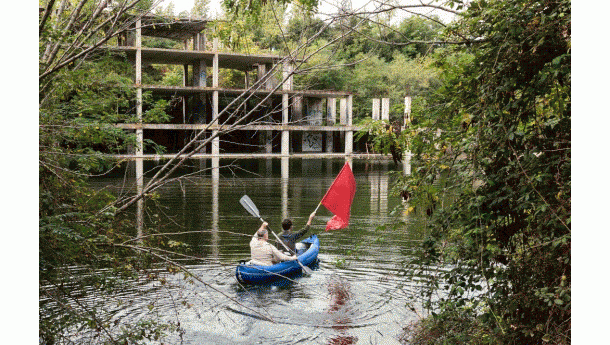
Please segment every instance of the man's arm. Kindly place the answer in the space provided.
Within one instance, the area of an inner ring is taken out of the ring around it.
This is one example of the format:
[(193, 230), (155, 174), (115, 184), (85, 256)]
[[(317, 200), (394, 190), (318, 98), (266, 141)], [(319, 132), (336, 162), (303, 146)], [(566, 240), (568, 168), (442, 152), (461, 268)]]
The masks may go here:
[(263, 222), (259, 228), (258, 230), (257, 228), (257, 230), (253, 236), (254, 237), (258, 237), (257, 235), (259, 231), (260, 231), (267, 228), (268, 224), (267, 222)]
[(315, 212), (310, 215), (307, 223), (306, 224), (302, 229), (295, 233), (297, 235), (296, 238), (297, 239), (304, 235), (310, 228), (311, 224), (312, 221), (316, 214)]
[(275, 246), (271, 245), (270, 244), (275, 261), (290, 261), (298, 259), (296, 255), (289, 256), (284, 254), (278, 250)]

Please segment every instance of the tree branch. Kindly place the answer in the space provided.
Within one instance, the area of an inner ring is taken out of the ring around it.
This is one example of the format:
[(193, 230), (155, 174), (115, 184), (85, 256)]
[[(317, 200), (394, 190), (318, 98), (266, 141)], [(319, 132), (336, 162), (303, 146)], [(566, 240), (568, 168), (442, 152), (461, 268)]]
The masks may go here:
[(49, 18), (52, 11), (53, 6), (56, 0), (50, 0), (47, 5), (45, 9), (45, 11), (41, 20), (39, 24), (39, 36), (40, 36), (48, 19)]
[(162, 255), (157, 254), (150, 249), (145, 248), (131, 245), (127, 245), (115, 244), (116, 247), (128, 248), (133, 250), (147, 253), (157, 258), (178, 268), (189, 276), (215, 291), (219, 293), (226, 298), (246, 309), (251, 311), (258, 315), (265, 320), (275, 323), (275, 321), (269, 316), (264, 315), (258, 311), (250, 307), (244, 305), (238, 301), (234, 298), (228, 295), (222, 291), (208, 283), (204, 281), (196, 275), (191, 273), (188, 269), (181, 265), (173, 261)]

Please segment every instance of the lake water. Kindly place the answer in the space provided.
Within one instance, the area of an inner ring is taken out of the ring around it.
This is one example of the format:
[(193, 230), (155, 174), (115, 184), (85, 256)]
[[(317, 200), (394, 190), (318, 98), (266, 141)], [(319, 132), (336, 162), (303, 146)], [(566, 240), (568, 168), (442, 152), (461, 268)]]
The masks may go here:
[[(333, 215), (322, 206), (313, 222), (311, 233), (318, 234), (320, 241), (319, 265), (311, 276), (297, 277), (292, 281), (272, 286), (242, 286), (235, 279), (235, 267), (238, 262), (249, 257), (249, 240), (261, 223), (242, 208), (238, 200), (247, 193), (271, 227), (278, 234), (282, 218), (291, 217), (296, 230), (301, 229), (344, 164), (343, 160), (294, 159), (283, 161), (277, 159), (253, 160), (221, 161), (222, 165), (231, 164), (233, 168), (224, 168), (215, 176), (209, 172), (189, 175), (180, 181), (170, 182), (158, 190), (159, 197), (146, 214), (145, 223), (149, 225), (156, 221), (164, 232), (181, 234), (166, 238), (187, 243), (198, 260), (180, 261), (208, 286), (196, 280), (183, 279), (183, 275), (167, 275), (165, 285), (158, 281), (142, 283), (137, 291), (127, 292), (118, 298), (109, 309), (114, 313), (117, 324), (127, 325), (156, 315), (162, 320), (181, 325), (182, 334), (173, 333), (163, 341), (170, 344), (398, 344), (404, 327), (419, 317), (409, 307), (421, 283), (418, 279), (399, 274), (403, 262), (412, 256), (422, 239), (420, 222), (414, 214), (406, 215), (399, 197), (390, 195), (391, 182), (387, 171), (398, 169), (391, 161), (368, 162), (355, 159), (352, 164), (357, 186), (349, 227), (343, 230), (324, 232), (325, 223)], [(125, 181), (117, 177), (95, 181), (95, 185), (114, 188), (119, 193)], [(399, 228), (382, 226), (397, 221), (405, 222)], [(181, 173), (187, 175), (201, 166), (192, 166)], [(146, 169), (154, 169), (153, 163), (147, 163)]]

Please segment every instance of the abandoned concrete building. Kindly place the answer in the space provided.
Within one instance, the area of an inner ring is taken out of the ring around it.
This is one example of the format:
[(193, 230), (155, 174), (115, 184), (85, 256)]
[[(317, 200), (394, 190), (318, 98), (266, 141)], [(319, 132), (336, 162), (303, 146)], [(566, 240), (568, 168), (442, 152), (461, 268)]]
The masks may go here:
[[(136, 131), (138, 146), (125, 156), (145, 158), (161, 158), (151, 150), (143, 148), (144, 140), (151, 140), (167, 149), (165, 156), (170, 157), (181, 151), (188, 142), (197, 139), (189, 149), (207, 141), (192, 157), (232, 157), (236, 158), (267, 157), (340, 157), (353, 155), (352, 95), (348, 92), (315, 90), (294, 90), (293, 72), (299, 61), (286, 56), (259, 54), (244, 54), (228, 52), (220, 46), (217, 37), (210, 42), (206, 39), (206, 21), (197, 21), (185, 19), (170, 20), (152, 16), (137, 19), (134, 28), (118, 39), (118, 46), (106, 47), (112, 51), (124, 53), (135, 67), (134, 86), (137, 90), (136, 111), (138, 122), (118, 124), (120, 128)], [(174, 105), (170, 111), (171, 119), (165, 123), (142, 123), (142, 93), (150, 90), (155, 96), (172, 98)], [(150, 65), (181, 65), (184, 69), (182, 86), (146, 85), (142, 83), (143, 70)], [(152, 48), (143, 46), (142, 37), (157, 37), (179, 41), (183, 49)], [(238, 71), (243, 77), (243, 84), (231, 87), (221, 86), (219, 76), (222, 70)]]

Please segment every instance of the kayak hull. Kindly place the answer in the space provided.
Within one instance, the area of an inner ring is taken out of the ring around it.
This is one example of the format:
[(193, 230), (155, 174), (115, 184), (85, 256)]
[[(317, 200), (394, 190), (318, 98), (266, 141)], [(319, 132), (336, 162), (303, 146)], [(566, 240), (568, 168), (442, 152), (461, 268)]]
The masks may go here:
[[(281, 279), (299, 274), (302, 269), (298, 262), (294, 261), (286, 261), (271, 266), (251, 265), (252, 264), (240, 263), (236, 269), (236, 278), (240, 283), (255, 284), (266, 284)], [(317, 262), (317, 258), (319, 253), (319, 240), (317, 235), (313, 235), (299, 242), (308, 247), (304, 252), (298, 255), (298, 261), (305, 266), (309, 266)]]

